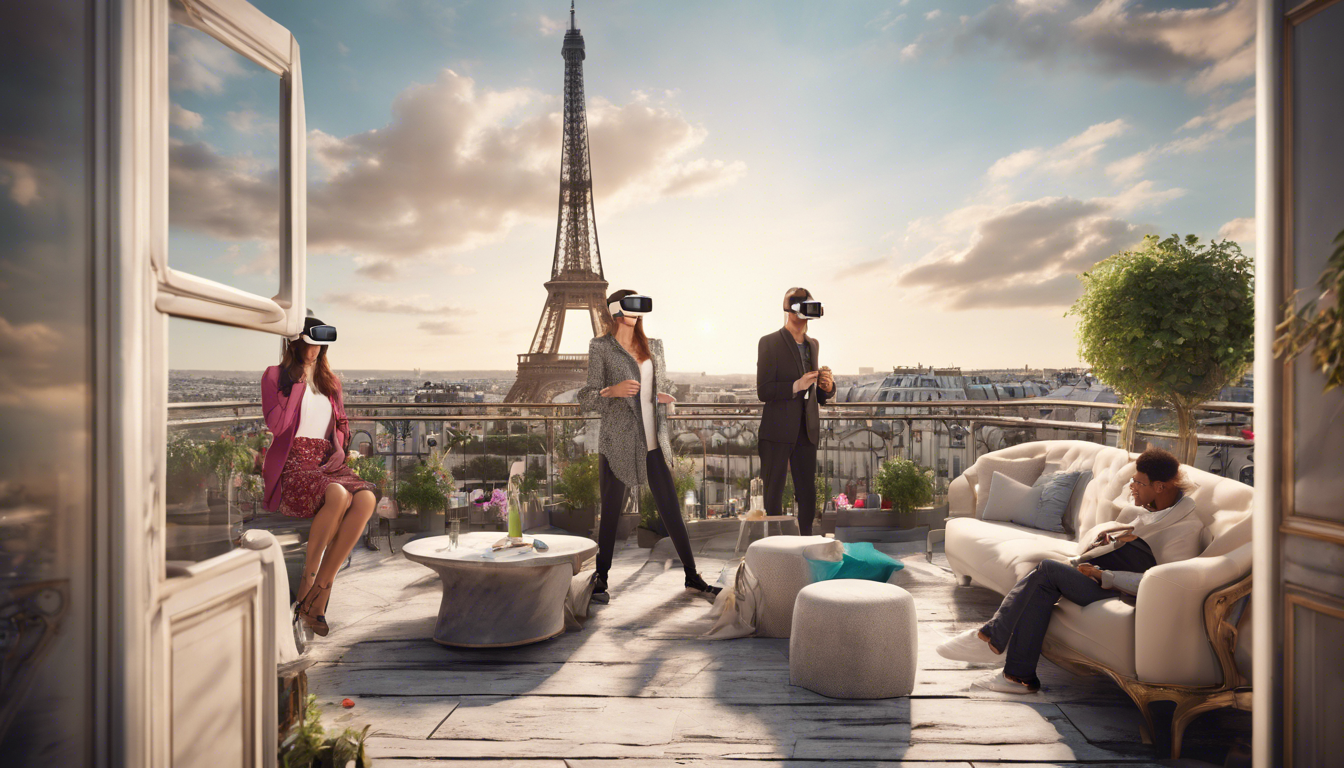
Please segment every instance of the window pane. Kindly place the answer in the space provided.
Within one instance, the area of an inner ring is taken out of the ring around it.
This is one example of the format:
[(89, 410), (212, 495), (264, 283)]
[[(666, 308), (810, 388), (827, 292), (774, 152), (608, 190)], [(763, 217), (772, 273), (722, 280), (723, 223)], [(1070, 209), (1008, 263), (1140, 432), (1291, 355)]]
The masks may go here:
[[(279, 182), (280, 78), (201, 31), (177, 22), (169, 28), (169, 260), (171, 267), (263, 296), (274, 296), (278, 287), (281, 199)], [(174, 13), (175, 20), (186, 20), (186, 14)]]

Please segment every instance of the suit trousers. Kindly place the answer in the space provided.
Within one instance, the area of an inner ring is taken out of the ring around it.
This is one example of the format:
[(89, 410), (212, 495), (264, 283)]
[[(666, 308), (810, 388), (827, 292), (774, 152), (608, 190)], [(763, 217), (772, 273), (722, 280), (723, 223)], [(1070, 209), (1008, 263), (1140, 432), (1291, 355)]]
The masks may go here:
[(759, 441), (759, 453), (761, 461), (765, 500), (765, 510), (768, 515), (782, 515), (782, 500), (788, 469), (792, 474), (795, 500), (798, 506), (798, 517), (800, 533), (805, 536), (810, 536), (816, 511), (816, 497), (815, 480), (817, 461), (817, 446), (808, 440), (802, 429), (795, 443), (787, 443), (763, 440)]
[[(1055, 605), (1062, 597), (1083, 607), (1103, 599), (1121, 598), (1124, 594), (1118, 590), (1106, 589), (1071, 565), (1047, 559), (1015, 585), (1005, 597), (995, 615), (982, 629), (995, 648), (1005, 651), (1005, 673), (1021, 680), (1035, 679), (1037, 664)], [(1157, 564), (1145, 541), (1140, 540), (1096, 558), (1092, 564), (1105, 570), (1143, 572)]]
[[(697, 573), (687, 531), (676, 495), (673, 479), (660, 447), (647, 452), (646, 467), (650, 490), (661, 519), (688, 576)], [(613, 558), (617, 529), (624, 507), (628, 488), (610, 469), (605, 456), (601, 456), (599, 474), (601, 509), (598, 540), (599, 547), (595, 567), (598, 574), (606, 578)]]

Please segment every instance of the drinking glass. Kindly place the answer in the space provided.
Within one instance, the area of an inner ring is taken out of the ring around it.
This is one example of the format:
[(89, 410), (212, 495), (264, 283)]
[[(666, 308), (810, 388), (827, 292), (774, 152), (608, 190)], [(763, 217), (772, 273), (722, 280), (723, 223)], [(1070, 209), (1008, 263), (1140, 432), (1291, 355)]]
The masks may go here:
[(461, 526), (461, 521), (457, 519), (453, 519), (450, 523), (449, 530), (449, 548), (455, 550), (458, 545)]

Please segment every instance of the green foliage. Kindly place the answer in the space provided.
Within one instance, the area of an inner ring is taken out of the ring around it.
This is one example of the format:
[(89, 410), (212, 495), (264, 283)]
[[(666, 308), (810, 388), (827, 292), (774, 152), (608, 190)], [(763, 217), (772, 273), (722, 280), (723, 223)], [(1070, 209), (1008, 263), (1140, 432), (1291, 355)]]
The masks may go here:
[(455, 488), (454, 478), (447, 470), (428, 462), (418, 462), (397, 485), (395, 496), (399, 506), (405, 510), (415, 510), (421, 513), (428, 513), (447, 509), (448, 503), (448, 496)]
[(167, 479), (165, 491), (167, 500), (173, 503), (186, 500), (201, 488), (210, 468), (204, 447), (185, 436), (179, 434), (169, 439), (167, 446)]
[(825, 508), (826, 503), (832, 498), (831, 487), (825, 474), (819, 473), (815, 476), (816, 499), (816, 510), (819, 515)]
[(464, 479), (480, 480), (487, 483), (508, 481), (508, 463), (504, 458), (496, 456), (477, 456), (468, 461), (463, 469)]
[(918, 465), (908, 459), (895, 457), (883, 462), (873, 482), (874, 490), (881, 495), (882, 499), (891, 503), (892, 511), (900, 513), (912, 513), (916, 508), (930, 504), (934, 497), (934, 474), (932, 470)]
[(380, 456), (361, 456), (357, 458), (353, 458), (348, 461), (353, 471), (360, 479), (371, 483), (380, 491), (384, 489), (389, 473), (386, 467), (386, 460)]
[[(671, 468), (675, 495), (679, 509), (684, 517), (686, 511), (680, 507), (687, 491), (695, 489), (696, 482), (693, 459), (687, 457), (679, 456), (674, 458)], [(651, 491), (646, 486), (642, 489), (640, 501), (640, 526), (664, 536), (668, 534), (657, 510)]]
[(1317, 286), (1321, 292), (1317, 298), (1305, 302), (1299, 310), (1297, 305), (1301, 291), (1295, 291), (1291, 299), (1283, 307), (1284, 319), (1277, 327), (1278, 335), (1274, 345), (1275, 356), (1289, 361), (1308, 348), (1312, 347), (1311, 362), (1313, 367), (1326, 377), (1325, 392), (1344, 385), (1344, 230), (1332, 241), (1335, 248), (1317, 282)]
[(540, 488), (545, 477), (545, 471), (543, 467), (539, 466), (533, 466), (526, 469), (519, 483), (518, 488), (521, 495), (525, 497), (530, 494), (537, 492)]
[(795, 490), (792, 481), (791, 472), (786, 481), (782, 496), (782, 502), (781, 509), (787, 513), (791, 508), (795, 500)]
[(599, 454), (592, 453), (572, 461), (562, 467), (559, 480), (556, 484), (556, 493), (564, 498), (566, 506), (571, 510), (583, 510), (595, 508), (600, 497), (599, 484)]
[(367, 756), (365, 744), (370, 726), (366, 725), (360, 732), (350, 727), (338, 734), (327, 735), (321, 723), (315, 695), (309, 695), (303, 717), (300, 723), (280, 745), (279, 758), (281, 768), (371, 768), (373, 761)]
[(1130, 406), (1130, 422), (1145, 403), (1166, 403), (1176, 409), (1188, 452), (1193, 454), (1193, 434), (1189, 411), (1244, 375), (1253, 353), (1253, 264), (1233, 241), (1222, 241), (1205, 246), (1194, 236), (1160, 239), (1149, 236), (1139, 250), (1119, 253), (1102, 261), (1081, 276), (1085, 292), (1067, 313), (1078, 317), (1079, 353), (1101, 380), (1114, 388)]
[(225, 489), (234, 472), (250, 472), (254, 461), (253, 453), (247, 446), (225, 432), (219, 438), (204, 445), (202, 450), (205, 464), (216, 476), (221, 490)]

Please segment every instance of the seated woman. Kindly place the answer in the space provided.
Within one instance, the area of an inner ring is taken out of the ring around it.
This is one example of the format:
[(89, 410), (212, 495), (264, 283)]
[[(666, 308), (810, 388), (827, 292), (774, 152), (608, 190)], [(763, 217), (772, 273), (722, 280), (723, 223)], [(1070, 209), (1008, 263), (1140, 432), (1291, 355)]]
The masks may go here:
[(938, 655), (954, 660), (980, 663), (1006, 661), (1003, 669), (973, 682), (975, 686), (999, 692), (1031, 693), (1040, 689), (1036, 668), (1054, 606), (1061, 597), (1083, 606), (1105, 599), (1134, 599), (1144, 572), (1156, 565), (1188, 559), (1199, 553), (1201, 524), (1192, 514), (1195, 504), (1185, 493), (1178, 459), (1162, 449), (1150, 448), (1136, 459), (1136, 471), (1128, 489), (1135, 505), (1124, 507), (1114, 522), (1105, 526), (1079, 555), (1066, 562), (1046, 560), (1013, 587), (992, 619), (980, 628), (964, 632), (937, 646)]

